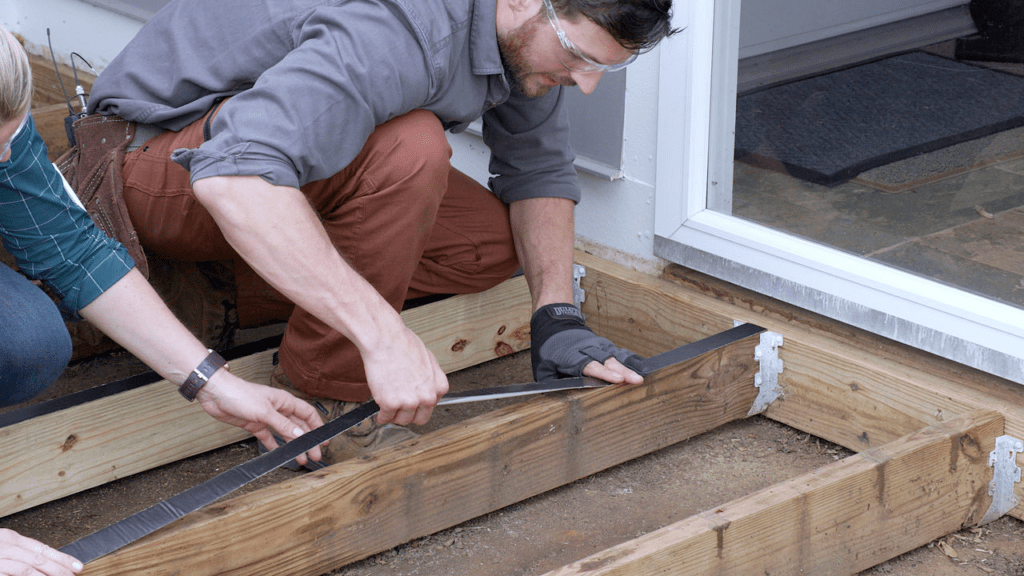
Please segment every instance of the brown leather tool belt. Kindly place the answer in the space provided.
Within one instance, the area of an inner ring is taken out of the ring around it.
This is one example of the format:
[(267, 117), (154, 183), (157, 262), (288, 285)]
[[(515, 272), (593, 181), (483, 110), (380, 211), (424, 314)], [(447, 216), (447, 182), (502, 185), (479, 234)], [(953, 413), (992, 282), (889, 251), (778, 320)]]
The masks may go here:
[(121, 242), (135, 261), (137, 269), (148, 278), (148, 265), (134, 226), (131, 221), (123, 198), (122, 167), (128, 145), (132, 142), (135, 134), (135, 123), (113, 116), (90, 115), (76, 121), (73, 126), (76, 144), (59, 158), (55, 163), (74, 190), (97, 226), (109, 236)]

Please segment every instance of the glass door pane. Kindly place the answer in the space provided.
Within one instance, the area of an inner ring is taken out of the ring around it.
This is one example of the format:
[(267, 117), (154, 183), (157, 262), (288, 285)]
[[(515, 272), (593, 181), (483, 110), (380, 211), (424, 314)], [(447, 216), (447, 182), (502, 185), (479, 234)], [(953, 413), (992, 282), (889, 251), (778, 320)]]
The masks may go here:
[[(867, 330), (1024, 384), (1024, 269), (1018, 222), (1024, 219), (1024, 176), (1020, 140), (1020, 62), (977, 61), (975, 23), (964, 1), (903, 0), (891, 6), (869, 0), (852, 8), (835, 0), (775, 0), (757, 5), (752, 19), (738, 0), (716, 0), (713, 5), (694, 3), (690, 46), (662, 47), (655, 255)], [(688, 113), (679, 114), (679, 102), (686, 102)], [(1013, 38), (1024, 38), (1019, 26)]]
[[(890, 3), (861, 3), (852, 23), (844, 20), (848, 3), (801, 0), (775, 0), (742, 7), (735, 152), (731, 205), (720, 203), (718, 208), (745, 219), (1015, 306), (1024, 307), (1024, 40), (1015, 54), (1010, 46), (991, 41), (988, 53), (974, 37), (974, 24), (963, 7), (928, 13), (934, 3), (923, 3), (917, 15), (904, 4), (894, 20)], [(762, 49), (792, 42), (792, 38), (820, 38), (771, 52)], [(888, 19), (892, 21), (847, 32), (852, 27)], [(1015, 37), (1024, 39), (1024, 28)]]

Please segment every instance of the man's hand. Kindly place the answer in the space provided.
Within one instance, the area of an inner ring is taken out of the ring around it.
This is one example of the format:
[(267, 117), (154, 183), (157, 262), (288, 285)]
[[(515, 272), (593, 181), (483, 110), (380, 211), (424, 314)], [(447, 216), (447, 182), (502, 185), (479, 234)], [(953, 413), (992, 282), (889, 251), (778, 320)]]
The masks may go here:
[(433, 354), (428, 350), (416, 334), (401, 323), (383, 345), (362, 352), (368, 382), (373, 398), (380, 408), (377, 418), (379, 424), (394, 423), (400, 425), (414, 424), (423, 425), (428, 421), (437, 402), (448, 390), (448, 380)]
[(510, 206), (510, 219), (518, 256), (530, 288), (535, 312), (531, 321), (531, 344), (534, 375), (537, 380), (551, 379), (566, 376), (586, 375), (614, 383), (640, 384), (644, 379), (636, 372), (643, 362), (640, 357), (616, 346), (608, 340), (597, 336), (587, 328), (579, 309), (572, 304), (559, 304), (573, 298), (572, 272), (574, 232), (574, 203), (569, 199), (540, 197), (513, 202)]
[[(217, 371), (200, 391), (197, 398), (205, 411), (213, 417), (223, 422), (243, 428), (252, 434), (271, 450), (278, 447), (270, 428), (276, 430), (279, 436), (289, 441), (323, 424), (322, 420), (310, 404), (297, 398), (285, 391), (245, 381), (222, 369)], [(307, 456), (315, 462), (321, 459), (320, 447), (316, 447), (305, 455), (300, 455), (296, 460), (300, 466), (307, 463)]]
[(538, 381), (568, 376), (586, 375), (613, 383), (641, 384), (644, 380), (638, 373), (643, 368), (643, 360), (640, 356), (614, 345), (610, 340), (596, 335), (586, 326), (582, 314), (575, 305), (566, 303), (544, 305), (536, 311), (531, 320), (531, 353), (534, 376)]
[(20, 535), (10, 529), (0, 529), (0, 576), (71, 576), (82, 571), (83, 567), (82, 563), (72, 557), (32, 539)]
[[(381, 409), (377, 417), (378, 423), (425, 424), (437, 401), (448, 389), (447, 379), (434, 358), (419, 339), (403, 324), (400, 316), (380, 294), (344, 260), (328, 236), (323, 224), (299, 189), (272, 185), (256, 175), (201, 178), (193, 184), (196, 195), (217, 222), (227, 240), (258, 274), (298, 306), (348, 338), (357, 346), (362, 357), (371, 394)], [(274, 213), (273, 225), (268, 227), (265, 215), (269, 210)]]

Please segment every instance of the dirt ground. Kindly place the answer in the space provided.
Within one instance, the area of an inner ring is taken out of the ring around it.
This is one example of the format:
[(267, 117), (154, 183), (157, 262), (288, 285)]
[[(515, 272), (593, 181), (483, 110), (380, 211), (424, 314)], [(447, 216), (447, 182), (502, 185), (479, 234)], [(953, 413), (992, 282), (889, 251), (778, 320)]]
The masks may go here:
[[(759, 416), (735, 423), (439, 533), (416, 540), (329, 573), (338, 576), (522, 576), (542, 574), (629, 539), (845, 457), (849, 451)], [(0, 519), (0, 525), (59, 547), (196, 484), (256, 455), (255, 441), (247, 441)], [(1024, 576), (1024, 522), (1005, 517), (982, 528), (963, 530), (866, 571), (864, 575), (927, 576), (983, 575)], [(48, 397), (103, 383), (145, 370), (138, 361), (122, 352), (72, 365)], [(451, 375), (453, 390), (531, 380), (528, 354), (520, 353)], [(423, 433), (496, 407), (479, 404), (441, 407)], [(294, 473), (280, 469), (242, 489), (246, 492), (289, 477)]]

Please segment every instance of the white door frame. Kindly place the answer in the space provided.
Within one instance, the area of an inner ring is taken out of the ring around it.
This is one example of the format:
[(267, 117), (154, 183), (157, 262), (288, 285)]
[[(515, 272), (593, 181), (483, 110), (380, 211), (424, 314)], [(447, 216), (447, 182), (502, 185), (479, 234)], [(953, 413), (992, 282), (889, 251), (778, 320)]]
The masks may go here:
[[(1024, 310), (1010, 306), (730, 215), (732, 159), (735, 118), (735, 88), (739, 33), (739, 0), (718, 0), (677, 5), (689, 11), (675, 16), (688, 27), (683, 34), (662, 44), (661, 50), (655, 232), (655, 251), (658, 256), (798, 306), (1019, 383), (1024, 383)], [(709, 203), (721, 211), (708, 210)]]

